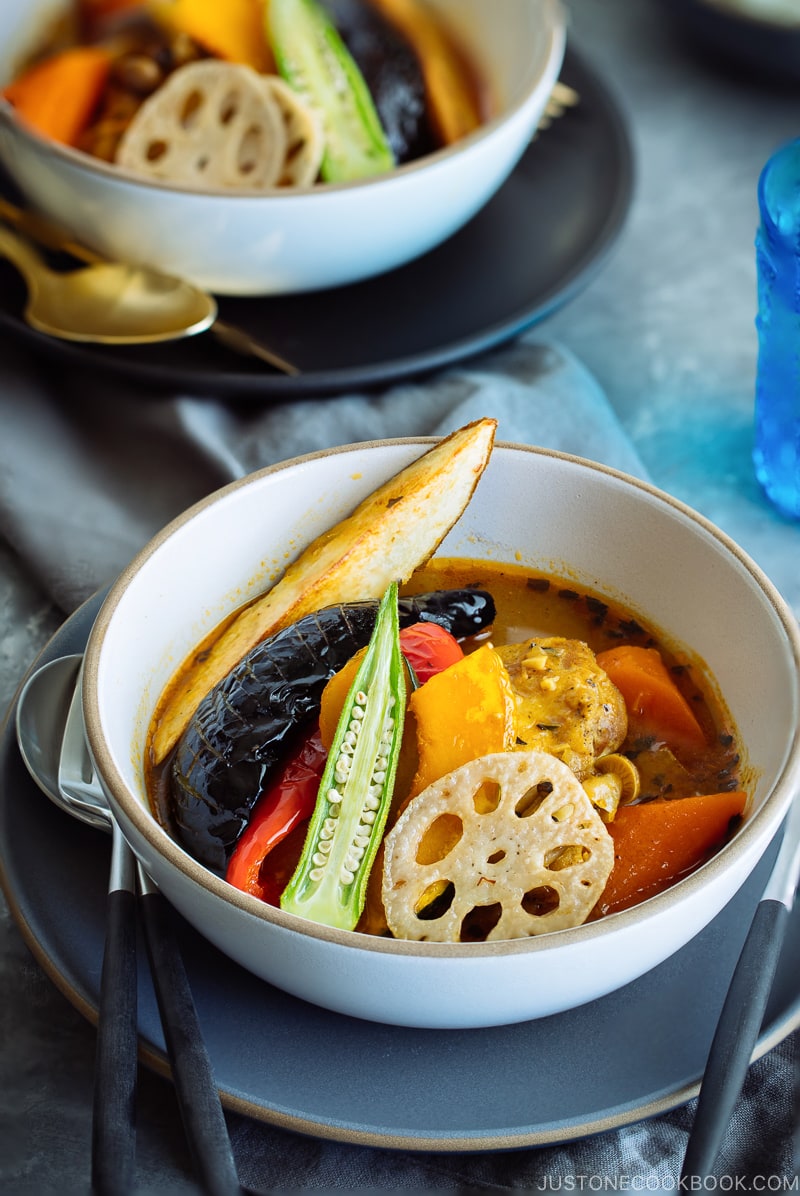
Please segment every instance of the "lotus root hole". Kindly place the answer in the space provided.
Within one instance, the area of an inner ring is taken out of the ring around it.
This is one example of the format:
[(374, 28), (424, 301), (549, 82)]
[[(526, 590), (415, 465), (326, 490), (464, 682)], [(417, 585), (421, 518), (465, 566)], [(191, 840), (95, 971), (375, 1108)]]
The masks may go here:
[(486, 779), (482, 782), (473, 795), (473, 801), (475, 812), (480, 815), (491, 813), (497, 810), (501, 796), (501, 788), (498, 782)]
[(182, 106), (180, 114), (180, 122), (183, 128), (188, 129), (196, 122), (200, 110), (204, 102), (204, 95), (197, 89), (193, 89), (186, 97)]
[(239, 109), (239, 98), (235, 90), (227, 93), (219, 106), (218, 113), (219, 121), (221, 125), (228, 125), (236, 116)]
[(455, 887), (452, 882), (445, 880), (439, 880), (434, 882), (425, 889), (418, 900), (414, 912), (418, 919), (431, 921), (442, 917), (449, 909), (455, 896)]
[(543, 917), (553, 913), (559, 908), (560, 900), (557, 890), (548, 885), (542, 885), (534, 888), (524, 894), (521, 904), (525, 912), (531, 916), (538, 917)]
[(240, 173), (245, 174), (251, 173), (255, 168), (259, 158), (262, 138), (261, 130), (256, 126), (251, 125), (247, 130), (240, 141), (237, 159), (237, 163)]
[(591, 858), (591, 853), (588, 848), (583, 845), (568, 845), (556, 848), (546, 853), (544, 859), (544, 866), (550, 871), (558, 871), (585, 863)]
[(146, 151), (146, 157), (147, 161), (154, 162), (160, 160), (166, 153), (168, 149), (167, 143), (161, 139), (149, 141)]
[(460, 929), (460, 942), (478, 942), (485, 941), (501, 919), (503, 909), (502, 904), (498, 902), (485, 905), (476, 906), (466, 914), (462, 921)]
[(541, 805), (552, 792), (553, 788), (552, 782), (547, 780), (539, 782), (524, 793), (518, 800), (515, 806), (515, 814), (522, 819), (534, 815)]
[(430, 865), (441, 861), (452, 851), (463, 835), (463, 824), (460, 818), (452, 813), (447, 812), (438, 816), (428, 827), (422, 836), (417, 847), (416, 856), (416, 862), (421, 865)]

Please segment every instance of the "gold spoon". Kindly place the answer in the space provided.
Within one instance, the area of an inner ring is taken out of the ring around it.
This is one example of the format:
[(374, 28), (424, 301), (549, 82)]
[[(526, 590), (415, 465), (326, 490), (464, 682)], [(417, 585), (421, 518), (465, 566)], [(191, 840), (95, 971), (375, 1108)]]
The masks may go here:
[(62, 274), (50, 269), (30, 242), (8, 228), (0, 226), (0, 253), (11, 261), (24, 277), (29, 292), (24, 317), (32, 327), (52, 336), (73, 341), (112, 344), (137, 344), (177, 339), (204, 331), (214, 323), (217, 313), (216, 300), (187, 283), (141, 267), (107, 262), (97, 262)]
[[(115, 265), (114, 269), (136, 272), (167, 284), (184, 288), (183, 295), (193, 290), (199, 305), (205, 304), (213, 307), (213, 314), (200, 325), (181, 329), (165, 335), (161, 325), (154, 334), (142, 334), (136, 339), (117, 340), (88, 334), (79, 338), (73, 335), (68, 339), (80, 339), (90, 342), (121, 343), (149, 343), (159, 340), (175, 339), (207, 330), (219, 341), (235, 352), (258, 358), (284, 374), (294, 376), (300, 373), (298, 367), (236, 326), (224, 322), (217, 317), (215, 300), (201, 290), (159, 274), (155, 271)], [(110, 266), (100, 255), (74, 240), (50, 220), (18, 207), (0, 195), (0, 218), (38, 243), (50, 249), (64, 252), (93, 268), (99, 265)], [(41, 330), (57, 336), (66, 334), (45, 328)], [(25, 318), (31, 320), (26, 309)]]

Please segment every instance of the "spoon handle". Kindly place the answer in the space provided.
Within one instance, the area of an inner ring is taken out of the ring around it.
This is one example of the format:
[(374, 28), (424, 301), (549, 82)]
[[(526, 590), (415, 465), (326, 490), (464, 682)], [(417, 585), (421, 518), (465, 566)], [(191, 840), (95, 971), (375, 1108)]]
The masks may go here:
[(134, 1190), (135, 1154), (135, 1107), (138, 1049), (135, 868), (133, 854), (115, 823), (112, 829), (112, 857), (106, 919), (106, 932), (101, 979), (93, 1104), (92, 1141), (92, 1187), (97, 1196), (116, 1196)]
[(140, 867), (139, 872), (140, 897), (139, 901), (153, 980), (180, 1110), (193, 1161), (204, 1192), (211, 1196), (241, 1196), (241, 1191), (226, 1123), (210, 1059), (205, 1046), (195, 1005), (179, 947), (170, 923), (171, 908), (154, 883)]
[(36, 273), (41, 270), (43, 264), (39, 255), (32, 245), (16, 233), (0, 225), (0, 255), (6, 258), (16, 266), (29, 286)]

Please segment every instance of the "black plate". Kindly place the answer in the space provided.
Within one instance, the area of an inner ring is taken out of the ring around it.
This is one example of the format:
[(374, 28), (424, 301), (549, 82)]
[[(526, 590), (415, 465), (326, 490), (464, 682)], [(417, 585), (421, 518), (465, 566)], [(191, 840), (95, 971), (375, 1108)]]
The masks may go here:
[(631, 151), (625, 126), (609, 93), (576, 52), (568, 50), (561, 78), (580, 92), (581, 102), (536, 139), (502, 189), (472, 221), (443, 245), (406, 266), (370, 280), (331, 291), (275, 298), (220, 298), (220, 317), (259, 338), (303, 370), (298, 377), (288, 377), (219, 345), (211, 335), (147, 347), (86, 346), (49, 338), (28, 328), (21, 317), (25, 292), (14, 268), (0, 261), (0, 324), (62, 359), (103, 368), (169, 392), (178, 388), (198, 394), (263, 398), (329, 394), (380, 384), (429, 371), (501, 343), (554, 311), (585, 285), (621, 227), (629, 205), (632, 186)]
[[(262, 1121), (316, 1136), (358, 1144), (426, 1151), (479, 1151), (554, 1144), (631, 1123), (680, 1105), (695, 1095), (725, 991), (774, 856), (774, 847), (741, 891), (711, 925), (671, 959), (615, 994), (571, 1012), (514, 1026), (468, 1031), (432, 1031), (383, 1026), (331, 1013), (284, 994), (230, 962), (176, 915), (176, 923), (187, 969), (225, 1105)], [(45, 970), (80, 1012), (96, 1021), (109, 855), (107, 837), (70, 819), (48, 802), (28, 776), (17, 748), (10, 716), (0, 743), (0, 878), (16, 922)], [(793, 912), (757, 1051), (760, 1056), (800, 1024), (800, 904)], [(164, 1043), (149, 975), (142, 962), (139, 983), (139, 1023), (143, 1058), (167, 1075)], [(41, 664), (58, 655), (83, 651), (100, 599), (96, 596), (65, 624), (39, 659)]]

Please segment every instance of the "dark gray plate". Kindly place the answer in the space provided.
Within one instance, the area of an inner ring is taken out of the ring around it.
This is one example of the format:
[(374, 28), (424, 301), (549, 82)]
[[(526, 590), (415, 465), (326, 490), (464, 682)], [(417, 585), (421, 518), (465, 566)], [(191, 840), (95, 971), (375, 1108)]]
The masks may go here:
[[(314, 1136), (367, 1145), (428, 1151), (479, 1151), (551, 1144), (618, 1127), (675, 1107), (695, 1095), (726, 988), (774, 855), (774, 850), (723, 914), (675, 957), (615, 994), (571, 1012), (519, 1025), (482, 1030), (438, 1032), (383, 1026), (330, 1013), (280, 992), (233, 964), (176, 915), (176, 923), (200, 1017), (225, 1105), (260, 1120)], [(73, 1004), (91, 1020), (96, 1020), (109, 856), (107, 837), (68, 818), (48, 802), (28, 776), (18, 751), (9, 716), (0, 745), (0, 878), (14, 917), (41, 965)], [(792, 917), (757, 1052), (761, 1055), (800, 1024), (800, 909)], [(140, 963), (139, 1020), (142, 1054), (150, 1065), (167, 1075), (164, 1040), (145, 962)], [(101, 598), (97, 596), (77, 612), (56, 635), (38, 662), (83, 650)]]
[(365, 282), (330, 291), (274, 298), (220, 299), (220, 316), (265, 342), (303, 371), (291, 378), (220, 346), (209, 336), (144, 347), (85, 346), (49, 338), (29, 328), (22, 319), (25, 289), (13, 268), (0, 260), (0, 325), (63, 360), (96, 367), (146, 383), (154, 395), (182, 390), (202, 395), (260, 400), (334, 393), (386, 383), (435, 369), (502, 343), (553, 312), (590, 280), (620, 230), (629, 206), (632, 186), (631, 150), (626, 129), (611, 94), (577, 54), (568, 49), (561, 78), (579, 91), (582, 101), (535, 141), (501, 190), (471, 222), (441, 246), (408, 265)]

